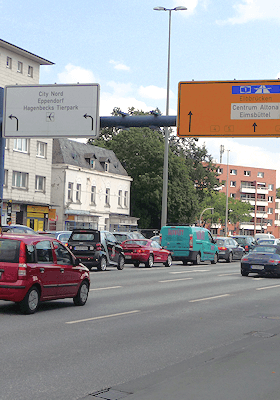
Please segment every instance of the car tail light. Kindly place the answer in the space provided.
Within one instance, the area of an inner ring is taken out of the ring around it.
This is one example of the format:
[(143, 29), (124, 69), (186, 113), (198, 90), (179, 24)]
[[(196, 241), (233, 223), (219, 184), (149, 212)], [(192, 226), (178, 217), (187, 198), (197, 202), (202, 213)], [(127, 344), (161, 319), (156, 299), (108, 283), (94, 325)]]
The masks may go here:
[(226, 250), (227, 248), (223, 246), (222, 247), (218, 247), (219, 250)]
[(242, 260), (242, 261), (246, 261), (247, 263), (248, 259), (247, 257), (243, 257)]
[(189, 244), (189, 248), (192, 249), (193, 249), (193, 236), (194, 235), (190, 234)]
[(26, 277), (27, 273), (26, 256), (26, 247), (24, 242), (23, 242), (20, 243), (19, 257), (18, 274), (18, 278), (19, 276), (21, 278)]
[(101, 243), (96, 243), (96, 249), (97, 251), (101, 251), (102, 250)]
[(249, 246), (247, 245), (245, 245), (245, 250), (248, 251), (249, 250)]

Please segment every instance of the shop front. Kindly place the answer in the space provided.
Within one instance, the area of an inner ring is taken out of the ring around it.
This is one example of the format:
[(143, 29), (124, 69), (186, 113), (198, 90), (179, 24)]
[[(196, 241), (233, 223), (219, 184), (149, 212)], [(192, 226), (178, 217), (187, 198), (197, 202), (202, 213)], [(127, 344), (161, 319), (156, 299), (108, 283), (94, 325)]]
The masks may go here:
[(27, 225), (36, 231), (41, 231), (48, 230), (48, 225), (49, 207), (45, 206), (38, 206), (28, 205), (27, 208)]

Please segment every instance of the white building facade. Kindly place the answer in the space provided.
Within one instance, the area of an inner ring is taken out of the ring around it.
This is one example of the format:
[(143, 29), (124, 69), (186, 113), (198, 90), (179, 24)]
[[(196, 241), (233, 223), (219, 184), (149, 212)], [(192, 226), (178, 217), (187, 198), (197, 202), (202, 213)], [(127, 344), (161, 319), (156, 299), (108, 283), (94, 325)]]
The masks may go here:
[[(36, 230), (42, 230), (48, 226), (48, 220), (50, 200), (51, 178), (52, 150), (52, 139), (45, 138), (41, 140), (20, 138), (22, 139), (7, 139), (5, 146), (5, 158), (4, 165), (5, 173), (3, 191), (2, 223), (6, 224), (6, 217), (7, 201), (12, 199), (12, 223), (18, 223), (30, 226)], [(7, 85), (31, 85), (39, 83), (40, 65), (52, 65), (53, 63), (27, 51), (0, 39), (0, 87), (4, 88)]]
[(52, 178), (51, 201), (56, 211), (56, 222), (52, 229), (61, 230), (71, 230), (75, 228), (93, 228), (102, 230), (121, 231), (132, 229), (137, 227), (137, 218), (130, 217), (130, 189), (132, 178), (127, 173), (112, 151), (98, 147), (73, 141), (66, 139), (54, 139), (53, 144), (53, 155)]

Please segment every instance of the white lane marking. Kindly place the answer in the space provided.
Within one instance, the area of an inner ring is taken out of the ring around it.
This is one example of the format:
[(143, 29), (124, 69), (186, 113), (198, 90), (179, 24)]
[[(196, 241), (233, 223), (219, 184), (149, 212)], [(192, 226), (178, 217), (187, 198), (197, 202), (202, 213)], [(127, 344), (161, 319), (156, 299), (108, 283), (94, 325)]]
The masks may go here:
[(187, 280), (191, 280), (194, 278), (177, 278), (179, 279), (166, 280), (158, 281), (161, 283), (169, 282), (182, 281)]
[(259, 288), (256, 288), (256, 290), (264, 290), (274, 288), (280, 287), (280, 285), (274, 285), (272, 286), (263, 287)]
[(196, 270), (192, 271), (182, 271), (174, 272), (170, 272), (170, 274), (176, 274), (189, 273), (196, 272), (194, 273), (199, 272), (209, 272), (209, 270)]
[(108, 287), (98, 288), (90, 289), (90, 291), (92, 291), (104, 290), (111, 289), (120, 288), (123, 286), (111, 286), (113, 287)]
[(225, 276), (237, 275), (240, 275), (240, 273), (238, 272), (236, 273), (222, 274), (217, 275), (220, 277)]
[(211, 297), (198, 299), (194, 300), (190, 300), (189, 302), (197, 302), (209, 300), (215, 299), (219, 298), (226, 297), (230, 296), (230, 294), (223, 294), (225, 295), (220, 295)]
[(90, 321), (102, 319), (119, 316), (127, 315), (140, 312), (140, 310), (134, 310), (132, 311), (131, 311), (119, 313), (107, 315), (96, 317), (89, 318), (85, 319), (78, 320), (66, 322), (64, 323), (68, 324), (73, 324), (77, 323)]

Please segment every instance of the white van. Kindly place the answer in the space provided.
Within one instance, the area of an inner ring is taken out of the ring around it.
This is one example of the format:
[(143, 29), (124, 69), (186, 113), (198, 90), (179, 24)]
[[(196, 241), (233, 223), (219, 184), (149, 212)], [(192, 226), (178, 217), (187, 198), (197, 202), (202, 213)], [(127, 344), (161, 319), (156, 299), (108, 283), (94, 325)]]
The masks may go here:
[(255, 234), (254, 238), (257, 242), (260, 239), (275, 239), (275, 236), (271, 234), (265, 233), (257, 233), (259, 234)]

